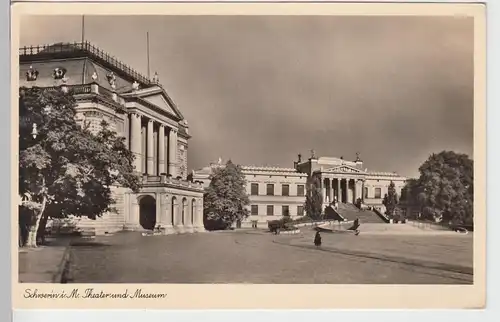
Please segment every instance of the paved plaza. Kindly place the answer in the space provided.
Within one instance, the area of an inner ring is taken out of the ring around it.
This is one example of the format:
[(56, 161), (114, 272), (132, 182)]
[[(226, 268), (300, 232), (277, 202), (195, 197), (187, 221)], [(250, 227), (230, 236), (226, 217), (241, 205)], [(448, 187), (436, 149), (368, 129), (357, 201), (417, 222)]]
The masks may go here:
[(408, 235), (379, 235), (323, 234), (323, 245), (320, 249), (313, 246), (313, 230), (304, 230), (298, 235), (274, 235), (258, 230), (232, 231), (163, 236), (143, 236), (139, 233), (125, 232), (112, 236), (98, 237), (94, 240), (77, 242), (71, 247), (70, 260), (69, 282), (80, 283), (283, 283), (398, 284), (471, 284), (473, 279), (472, 270), (473, 235), (450, 234)]

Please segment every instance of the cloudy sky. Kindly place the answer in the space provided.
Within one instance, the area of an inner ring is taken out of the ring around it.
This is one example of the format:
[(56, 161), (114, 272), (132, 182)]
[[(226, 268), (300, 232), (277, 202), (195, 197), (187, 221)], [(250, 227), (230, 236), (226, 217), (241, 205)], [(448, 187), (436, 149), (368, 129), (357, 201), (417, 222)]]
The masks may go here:
[[(220, 156), (242, 164), (271, 165), (291, 167), (299, 152), (307, 158), (313, 148), (318, 156), (333, 156), (354, 159), (357, 151), (369, 169), (379, 171), (394, 171), (407, 176), (417, 176), (419, 166), (431, 153), (447, 149), (466, 153), (473, 157), (473, 19), (446, 17), (389, 17), (184, 16), (127, 17), (85, 16), (85, 38), (147, 75), (146, 34), (149, 30), (151, 70), (159, 73), (161, 82), (189, 121), (192, 136), (188, 155), (190, 168), (203, 167)], [(21, 45), (32, 45), (81, 40), (81, 17), (74, 16), (40, 17), (23, 19), (21, 26)]]

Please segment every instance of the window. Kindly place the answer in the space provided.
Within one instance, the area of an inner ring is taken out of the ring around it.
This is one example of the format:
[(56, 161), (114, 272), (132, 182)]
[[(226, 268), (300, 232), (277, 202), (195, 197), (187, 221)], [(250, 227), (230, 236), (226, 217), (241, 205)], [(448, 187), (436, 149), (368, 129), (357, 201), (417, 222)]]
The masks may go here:
[(364, 187), (364, 198), (369, 198), (368, 195), (368, 187)]
[(251, 186), (251, 195), (258, 195), (259, 191), (257, 190), (259, 190), (259, 186), (258, 183), (252, 183)]
[(268, 205), (267, 208), (267, 215), (269, 216), (273, 216), (274, 214), (274, 206), (272, 205)]
[(380, 199), (381, 197), (381, 188), (375, 188), (375, 198)]
[(297, 206), (297, 215), (299, 216), (303, 216), (304, 214), (304, 206)]
[(258, 215), (258, 205), (251, 205), (251, 215), (256, 216)]
[(297, 188), (297, 196), (304, 196), (304, 185), (298, 185)]
[(288, 184), (284, 184), (283, 186), (282, 184), (282, 196), (289, 196), (289, 186)]
[(282, 206), (282, 215), (285, 216), (290, 216), (289, 210), (289, 206)]
[(270, 196), (274, 195), (274, 184), (267, 184), (267, 195)]

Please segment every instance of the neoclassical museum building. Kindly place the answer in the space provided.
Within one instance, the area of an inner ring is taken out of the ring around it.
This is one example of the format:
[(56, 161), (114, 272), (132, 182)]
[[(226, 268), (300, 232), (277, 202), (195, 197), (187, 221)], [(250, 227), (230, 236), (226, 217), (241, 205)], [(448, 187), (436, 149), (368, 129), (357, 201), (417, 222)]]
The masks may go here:
[(336, 200), (341, 203), (355, 203), (359, 198), (364, 205), (379, 209), (383, 209), (383, 198), (388, 192), (388, 188), (391, 182), (395, 184), (396, 193), (401, 197), (401, 192), (406, 182), (406, 178), (401, 176), (394, 172), (382, 172), (370, 171), (362, 165), (363, 163), (358, 154), (353, 161), (346, 160), (342, 157), (338, 158), (334, 157), (317, 157), (313, 154), (309, 159), (305, 160), (299, 154), (298, 159), (294, 164), (294, 168), (299, 172), (307, 174), (310, 180), (314, 175), (318, 177), (321, 183), (324, 204), (326, 205)]
[[(299, 173), (295, 168), (290, 168), (267, 166), (258, 166), (242, 165), (241, 168), (246, 181), (246, 191), (249, 196), (250, 204), (248, 208), (250, 216), (241, 222), (235, 223), (236, 228), (245, 227), (251, 227), (255, 228), (267, 227), (267, 221), (272, 220), (279, 219), (283, 216), (288, 216), (295, 218), (305, 214), (304, 206), (307, 178), (307, 174)], [(210, 183), (210, 177), (217, 168), (225, 166), (220, 158), (219, 161), (211, 163), (206, 167), (191, 172), (190, 176), (195, 181), (203, 182), (204, 187), (208, 187)]]
[(124, 230), (150, 230), (156, 228), (168, 233), (194, 232), (203, 230), (203, 184), (187, 181), (187, 157), (189, 134), (188, 124), (179, 109), (159, 82), (157, 73), (152, 80), (140, 74), (116, 58), (87, 42), (81, 43), (60, 43), (51, 45), (23, 47), (19, 50), (20, 68), (20, 86), (45, 88), (49, 90), (59, 86), (73, 94), (77, 102), (77, 121), (90, 127), (91, 131), (99, 131), (101, 120), (106, 120), (115, 131), (126, 139), (126, 143), (136, 157), (134, 167), (142, 177), (142, 189), (137, 195), (122, 187), (113, 187), (116, 203), (116, 212), (106, 214), (95, 220), (73, 218), (73, 223), (83, 229), (94, 229), (97, 234), (104, 234)]
[[(383, 199), (391, 182), (394, 182), (396, 193), (401, 197), (401, 191), (407, 179), (395, 173), (370, 171), (363, 167), (363, 163), (358, 155), (354, 161), (344, 160), (344, 158), (326, 157), (317, 157), (313, 154), (309, 159), (305, 160), (299, 155), (292, 168), (287, 168), (271, 166), (253, 166), (245, 165), (241, 166), (246, 182), (246, 189), (249, 196), (250, 203), (248, 207), (250, 214), (243, 222), (237, 223), (235, 227), (266, 227), (268, 221), (278, 219), (284, 216), (289, 216), (293, 219), (306, 215), (305, 208), (305, 201), (308, 187), (312, 182), (312, 177), (318, 177), (321, 184), (321, 189), (323, 196), (323, 208), (327, 207), (335, 200), (342, 204), (349, 205), (355, 204), (358, 197), (367, 206), (384, 212)], [(190, 176), (193, 180), (202, 182), (206, 188), (210, 183), (210, 177), (216, 168), (224, 166), (220, 158), (218, 162), (213, 162), (203, 168), (191, 172)], [(344, 208), (337, 211), (342, 215), (346, 215)]]

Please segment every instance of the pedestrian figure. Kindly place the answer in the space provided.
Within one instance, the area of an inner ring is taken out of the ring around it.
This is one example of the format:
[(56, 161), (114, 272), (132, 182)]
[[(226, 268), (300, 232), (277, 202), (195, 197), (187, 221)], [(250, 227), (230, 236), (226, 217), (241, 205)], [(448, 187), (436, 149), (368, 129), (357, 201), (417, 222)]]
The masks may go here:
[(320, 233), (318, 232), (320, 231), (317, 231), (315, 236), (314, 241), (315, 246), (317, 247), (321, 246), (322, 242)]

